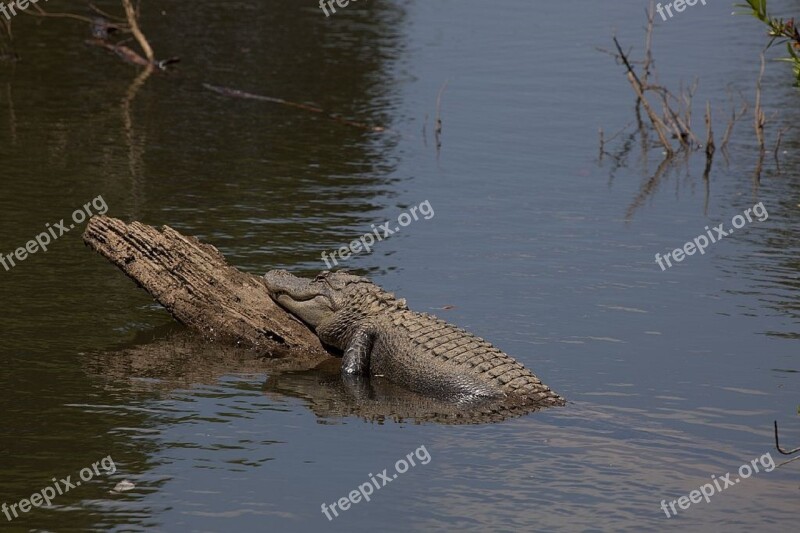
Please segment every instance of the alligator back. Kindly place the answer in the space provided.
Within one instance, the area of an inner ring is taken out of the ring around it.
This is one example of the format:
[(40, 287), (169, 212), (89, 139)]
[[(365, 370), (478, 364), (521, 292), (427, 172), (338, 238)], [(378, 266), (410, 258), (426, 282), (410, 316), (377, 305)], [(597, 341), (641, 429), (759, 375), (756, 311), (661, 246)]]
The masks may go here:
[(382, 375), (413, 390), (426, 394), (498, 397), (509, 396), (552, 405), (564, 405), (564, 399), (555, 393), (536, 376), (513, 358), (483, 339), (431, 315), (395, 308), (372, 318), (377, 334), (371, 357), (371, 374)]

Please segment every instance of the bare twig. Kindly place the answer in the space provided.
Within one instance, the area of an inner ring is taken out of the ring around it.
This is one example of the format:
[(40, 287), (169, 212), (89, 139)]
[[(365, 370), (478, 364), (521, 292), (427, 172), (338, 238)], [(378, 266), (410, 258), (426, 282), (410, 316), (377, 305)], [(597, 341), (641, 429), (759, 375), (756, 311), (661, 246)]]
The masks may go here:
[(427, 125), (429, 116), (426, 112), (422, 129), (422, 137), (424, 146), (427, 148)]
[(70, 13), (54, 13), (46, 11), (39, 6), (35, 4), (31, 6), (34, 8), (35, 12), (28, 10), (22, 10), (21, 12), (27, 15), (41, 17), (64, 18), (68, 18), (85, 22), (90, 24), (93, 22), (92, 18)]
[(754, 123), (756, 135), (758, 142), (760, 151), (765, 152), (764, 129), (766, 119), (761, 104), (761, 88), (762, 80), (765, 69), (765, 55), (763, 51), (760, 56), (760, 69), (756, 87), (756, 97), (754, 113)]
[(644, 88), (641, 81), (635, 73), (631, 64), (621, 47), (615, 35), (613, 39), (619, 55), (627, 70), (627, 77), (634, 91), (641, 102), (667, 154), (672, 155), (674, 151), (668, 139), (667, 133), (668, 129), (659, 116), (655, 113), (644, 95)]
[(686, 89), (685, 93), (681, 90), (681, 97), (683, 101), (685, 108), (685, 121), (689, 129), (691, 130), (692, 114), (692, 105), (693, 97), (696, 91), (699, 84), (699, 79), (696, 77), (692, 84)]
[(107, 18), (111, 20), (116, 20), (119, 22), (124, 22), (126, 18), (116, 16), (108, 13), (102, 10), (92, 3), (89, 3), (89, 7), (92, 11), (101, 16)]
[(652, 38), (654, 26), (655, 2), (651, 0), (646, 11), (647, 25), (645, 43), (645, 57), (643, 65), (643, 82), (647, 85), (651, 72), (651, 67), (653, 63), (652, 50)]
[(779, 153), (782, 141), (782, 137), (785, 132), (792, 128), (789, 126), (779, 130), (777, 137), (776, 145), (774, 151), (774, 157), (776, 164), (777, 169), (780, 174), (781, 168), (780, 164)]
[(710, 102), (707, 102), (705, 118), (707, 137), (705, 152), (708, 159), (712, 158), (716, 148), (714, 141), (714, 136), (713, 132), (711, 111)]
[(437, 95), (436, 107), (435, 130), (435, 137), (436, 141), (437, 153), (441, 147), (442, 122), (441, 117), (441, 102), (442, 96), (450, 80), (445, 80), (439, 91)]
[[(682, 98), (680, 99), (674, 96), (669, 90), (661, 86), (651, 85), (646, 88), (655, 92), (661, 97), (665, 116), (667, 121), (672, 128), (675, 136), (678, 138), (683, 146), (688, 148), (693, 144), (698, 147), (701, 143), (692, 131), (690, 125), (681, 118), (679, 113), (674, 110), (670, 103), (670, 99), (677, 103), (679, 106), (683, 106), (683, 92), (681, 89)], [(687, 111), (687, 118), (691, 121), (691, 112)], [(691, 108), (691, 96), (688, 101), (689, 109)]]
[(150, 64), (155, 64), (155, 59), (153, 51), (149, 43), (139, 27), (138, 22), (138, 16), (130, 0), (122, 0), (123, 5), (125, 10), (128, 24), (139, 45), (142, 49), (147, 59)]
[(744, 101), (741, 110), (737, 113), (735, 107), (732, 111), (732, 115), (724, 133), (723, 138), (721, 144), (721, 149), (723, 152), (727, 150), (727, 146), (729, 142), (731, 134), (734, 128), (736, 122), (743, 116), (744, 116), (748, 109), (748, 105), (746, 101)]
[(764, 130), (766, 118), (761, 105), (761, 89), (763, 76), (765, 69), (765, 55), (763, 51), (760, 56), (760, 69), (756, 87), (756, 98), (754, 112), (754, 125), (759, 147), (759, 155), (754, 175), (754, 190), (757, 190), (762, 173), (764, 159), (766, 151), (765, 149)]
[(794, 458), (783, 462), (776, 465), (776, 468), (778, 468), (790, 463), (800, 460), (800, 456)]
[(708, 208), (710, 193), (710, 172), (712, 167), (714, 154), (716, 149), (713, 130), (710, 102), (707, 102), (705, 117), (706, 131), (706, 137), (707, 137), (705, 150), (706, 158), (705, 166), (703, 176), (705, 187), (704, 214), (708, 214)]
[(782, 448), (779, 443), (779, 437), (777, 420), (774, 420), (774, 428), (775, 444), (777, 449), (781, 454), (786, 455), (793, 455), (796, 453), (800, 452), (800, 446), (792, 450), (787, 451)]
[(704, 189), (704, 208), (703, 212), (705, 216), (708, 216), (708, 212), (710, 197), (710, 171), (712, 167), (712, 159), (707, 157), (703, 175)]
[(606, 143), (611, 142), (623, 133), (632, 123), (631, 121), (622, 128), (610, 137), (606, 138), (604, 131), (602, 127), (599, 128), (599, 145), (600, 143), (599, 152), (600, 154), (599, 159), (601, 162), (605, 155), (610, 155), (616, 158), (613, 154), (609, 154), (605, 151), (605, 147)]
[(325, 115), (331, 119), (347, 125), (375, 132), (383, 132), (387, 130), (380, 126), (374, 126), (345, 119), (338, 115), (328, 113), (322, 109), (308, 105), (268, 96), (255, 94), (240, 90), (226, 87), (211, 85), (213, 84), (203, 83), (203, 87), (219, 94), (230, 97), (270, 102), (300, 109)]
[(149, 61), (132, 49), (124, 45), (119, 44), (115, 44), (107, 40), (101, 39), (88, 39), (86, 43), (104, 48), (118, 55), (122, 59), (127, 62), (148, 68), (153, 66)]
[(753, 189), (754, 195), (757, 191), (760, 183), (761, 176), (763, 171), (763, 166), (766, 152), (760, 149), (757, 162), (756, 167), (754, 171), (753, 178)]
[(602, 127), (600, 127), (599, 130), (599, 161), (602, 162), (604, 154), (604, 133)]

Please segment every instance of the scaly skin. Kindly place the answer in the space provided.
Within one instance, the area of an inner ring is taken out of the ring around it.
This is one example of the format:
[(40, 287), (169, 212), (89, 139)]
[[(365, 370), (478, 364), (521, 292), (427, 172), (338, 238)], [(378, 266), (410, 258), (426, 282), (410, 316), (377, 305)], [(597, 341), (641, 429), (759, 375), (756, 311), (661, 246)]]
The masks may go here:
[(477, 398), (505, 398), (515, 401), (540, 403), (544, 405), (563, 405), (565, 401), (518, 362), (486, 341), (433, 316), (408, 310), (405, 302), (364, 278), (341, 272), (324, 272), (312, 280), (295, 277), (287, 272), (277, 270), (266, 273), (265, 279), (271, 298), (313, 328), (323, 343), (343, 351), (342, 373), (347, 376), (381, 376), (419, 393), (467, 402)]

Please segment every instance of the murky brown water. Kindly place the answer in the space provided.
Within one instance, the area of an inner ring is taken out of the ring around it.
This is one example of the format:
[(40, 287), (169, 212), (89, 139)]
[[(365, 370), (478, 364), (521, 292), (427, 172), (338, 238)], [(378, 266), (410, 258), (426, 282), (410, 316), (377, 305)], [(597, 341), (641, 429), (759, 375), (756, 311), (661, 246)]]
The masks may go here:
[[(339, 247), (428, 199), (435, 212), (345, 263), (405, 297), (415, 310), (433, 312), (488, 339), (522, 361), (571, 402), (567, 406), (493, 424), (471, 426), (376, 419), (337, 394), (325, 372), (279, 376), (245, 356), (187, 340), (169, 316), (123, 275), (82, 245), (79, 226), (0, 276), (0, 421), (0, 501), (9, 505), (110, 455), (116, 468), (54, 499), (53, 506), (1, 524), (10, 530), (309, 531), (501, 530), (789, 530), (798, 517), (798, 462), (755, 475), (668, 519), (660, 507), (768, 452), (779, 463), (772, 439), (772, 420), (779, 419), (786, 447), (800, 446), (798, 341), (800, 333), (798, 130), (784, 134), (780, 174), (769, 155), (760, 184), (752, 179), (757, 157), (749, 118), (737, 125), (728, 162), (718, 155), (707, 185), (697, 156), (654, 179), (659, 152), (644, 162), (636, 145), (623, 163), (597, 159), (599, 126), (613, 133), (633, 119), (633, 98), (620, 67), (594, 47), (609, 47), (612, 33), (640, 49), (644, 16), (640, 3), (423, 1), (356, 3), (327, 19), (313, 2), (143, 2), (143, 25), (159, 56), (182, 56), (177, 72), (137, 80), (137, 70), (83, 43), (87, 28), (77, 21), (21, 19), (13, 23), (21, 63), (0, 65), (0, 253), (7, 254), (100, 194), (110, 215), (178, 229), (213, 243), (239, 268), (256, 273), (279, 267), (306, 274), (325, 268), (319, 254)], [(733, 6), (723, 2), (688, 10), (656, 28), (655, 56), (664, 84), (701, 77), (696, 102), (710, 100), (723, 117), (727, 86), (752, 97), (764, 33), (754, 20), (729, 16)], [(664, 272), (652, 260), (761, 201), (770, 215)], [(764, 97), (772, 142), (779, 126), (798, 122), (797, 94), (788, 65), (769, 64)], [(335, 501), (423, 445), (431, 462), (418, 464), (329, 523), (320, 507)], [(379, 135), (308, 111), (259, 101), (227, 98), (203, 88), (203, 82), (318, 106), (353, 121), (384, 126), (391, 131)], [(444, 82), (442, 151), (437, 157), (434, 135), (437, 95)], [(148, 360), (124, 358), (153, 346), (159, 351)], [(136, 486), (122, 493), (109, 493), (123, 479)], [(52, 11), (79, 9), (50, 1)], [(608, 148), (619, 150), (627, 141), (621, 135)]]

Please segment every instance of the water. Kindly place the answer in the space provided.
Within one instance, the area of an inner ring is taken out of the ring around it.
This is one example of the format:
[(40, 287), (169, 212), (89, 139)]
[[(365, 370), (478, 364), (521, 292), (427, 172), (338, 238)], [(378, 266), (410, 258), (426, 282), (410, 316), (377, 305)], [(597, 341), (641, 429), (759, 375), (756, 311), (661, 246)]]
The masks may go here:
[[(493, 424), (453, 425), (369, 416), (327, 387), (330, 373), (277, 376), (267, 365), (190, 338), (141, 290), (80, 242), (81, 225), (0, 277), (2, 334), (0, 502), (13, 503), (111, 455), (115, 468), (9, 523), (0, 516), (8, 530), (311, 531), (499, 530), (786, 529), (797, 520), (797, 463), (761, 472), (668, 519), (660, 507), (758, 458), (784, 459), (774, 450), (772, 420), (779, 419), (784, 447), (798, 446), (798, 359), (798, 134), (793, 129), (783, 136), (780, 174), (769, 153), (760, 183), (753, 179), (757, 156), (749, 117), (737, 124), (727, 163), (718, 153), (707, 185), (700, 153), (654, 179), (660, 151), (643, 160), (637, 143), (621, 166), (608, 156), (598, 162), (598, 127), (611, 135), (632, 120), (634, 100), (621, 67), (594, 47), (610, 47), (613, 33), (640, 53), (645, 15), (639, 3), (422, 1), (355, 3), (327, 19), (313, 2), (212, 2), (191, 6), (173, 2), (144, 7), (143, 25), (159, 57), (181, 56), (178, 72), (137, 80), (135, 69), (83, 43), (85, 28), (76, 21), (15, 19), (16, 46), (24, 61), (0, 67), (0, 252), (7, 254), (100, 194), (114, 217), (172, 227), (215, 244), (238, 268), (255, 273), (282, 267), (307, 275), (324, 268), (320, 252), (334, 250), (427, 199), (436, 216), (419, 220), (344, 264), (408, 299), (411, 308), (434, 313), (490, 340), (523, 362), (571, 402), (567, 406)], [(706, 99), (714, 106), (718, 139), (724, 129), (728, 87), (752, 99), (764, 32), (753, 19), (729, 16), (733, 7), (724, 2), (690, 8), (656, 28), (654, 51), (662, 83), (672, 86), (700, 77), (694, 108), (698, 125)], [(770, 214), (664, 272), (652, 260), (759, 202)], [(789, 66), (770, 62), (763, 87), (771, 147), (779, 127), (798, 122)], [(321, 510), (424, 446), (430, 456), (330, 522)], [(206, 82), (312, 105), (389, 131), (380, 135), (296, 108), (220, 96), (201, 87)], [(444, 125), (439, 154), (433, 133), (438, 93), (444, 84), (439, 111)], [(129, 492), (109, 493), (123, 479), (136, 485)], [(797, 5), (769, 2), (778, 14)], [(617, 152), (626, 140), (622, 135), (606, 147)]]

